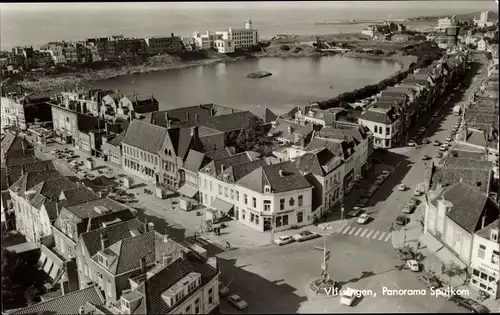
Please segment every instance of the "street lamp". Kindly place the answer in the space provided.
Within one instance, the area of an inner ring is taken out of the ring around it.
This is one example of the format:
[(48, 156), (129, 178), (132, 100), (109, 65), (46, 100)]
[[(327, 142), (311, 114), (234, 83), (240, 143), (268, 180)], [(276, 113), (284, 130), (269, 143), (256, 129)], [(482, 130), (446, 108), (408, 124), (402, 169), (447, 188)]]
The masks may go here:
[(270, 241), (272, 245), (274, 242), (275, 226), (275, 216), (273, 213), (271, 224), (271, 239)]

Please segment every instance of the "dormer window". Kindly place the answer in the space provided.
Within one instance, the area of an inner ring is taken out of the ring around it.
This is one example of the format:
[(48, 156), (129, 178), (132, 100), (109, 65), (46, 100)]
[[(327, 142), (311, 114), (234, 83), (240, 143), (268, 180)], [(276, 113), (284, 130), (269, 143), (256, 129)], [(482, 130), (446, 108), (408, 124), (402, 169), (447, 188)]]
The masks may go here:
[(130, 303), (124, 299), (122, 298), (121, 300), (122, 308), (124, 308), (128, 310), (130, 309)]
[(270, 193), (271, 191), (271, 187), (269, 185), (265, 185), (264, 188), (264, 192), (266, 193)]
[(499, 239), (499, 229), (495, 228), (496, 229), (492, 229), (490, 233), (490, 239), (493, 241), (497, 242)]

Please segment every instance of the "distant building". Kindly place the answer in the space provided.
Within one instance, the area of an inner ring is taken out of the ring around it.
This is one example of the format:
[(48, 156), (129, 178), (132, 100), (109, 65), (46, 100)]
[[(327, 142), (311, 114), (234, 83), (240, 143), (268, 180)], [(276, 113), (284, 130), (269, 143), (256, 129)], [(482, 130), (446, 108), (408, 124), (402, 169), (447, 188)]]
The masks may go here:
[(180, 52), (183, 48), (183, 44), (181, 38), (171, 33), (170, 37), (163, 36), (159, 37), (152, 37), (144, 38), (147, 46), (148, 53), (154, 55), (173, 52)]
[(252, 28), (252, 24), (251, 20), (247, 20), (244, 29), (234, 29), (230, 28), (226, 31), (219, 31), (215, 34), (222, 36), (222, 40), (232, 40), (235, 48), (242, 48), (254, 46), (258, 44), (259, 39), (258, 34), (258, 30)]
[(477, 42), (477, 50), (480, 51), (486, 51), (488, 44), (486, 40), (484, 39), (482, 39)]
[(494, 21), (492, 16), (489, 11), (483, 11), (485, 12), (481, 12), (479, 17), (478, 19), (474, 19), (474, 25), (481, 28), (484, 27), (489, 27), (494, 25)]
[(225, 54), (229, 53), (233, 53), (235, 50), (235, 48), (233, 40), (229, 39), (218, 39), (214, 41), (214, 46), (220, 54), (221, 53)]
[(369, 26), (361, 31), (362, 34), (365, 35), (369, 36), (369, 37), (373, 38), (376, 32), (376, 27), (372, 25)]
[(213, 43), (216, 39), (217, 38), (215, 34), (215, 33), (208, 31), (204, 32), (206, 33), (194, 32), (193, 35), (195, 47), (196, 49), (200, 49), (207, 50), (213, 47)]
[(436, 30), (440, 31), (444, 31), (447, 28), (451, 26), (452, 22), (453, 21), (449, 18), (441, 18), (443, 19), (438, 19), (438, 24), (436, 28)]
[(1, 124), (2, 128), (13, 126), (17, 127), (23, 130), (27, 130), (32, 123), (33, 125), (36, 121), (45, 122), (49, 122), (53, 120), (50, 113), (50, 107), (49, 103), (50, 99), (49, 95), (45, 93), (28, 93), (20, 91), (20, 92), (9, 93), (2, 91), (1, 102)]

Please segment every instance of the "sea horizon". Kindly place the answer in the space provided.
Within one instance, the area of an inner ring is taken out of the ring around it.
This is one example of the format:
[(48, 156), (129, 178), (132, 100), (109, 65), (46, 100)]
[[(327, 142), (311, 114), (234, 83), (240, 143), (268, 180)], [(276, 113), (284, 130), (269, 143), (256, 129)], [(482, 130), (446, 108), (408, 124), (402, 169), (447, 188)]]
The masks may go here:
[[(94, 37), (106, 37), (114, 35), (122, 35), (132, 37), (168, 36), (172, 33), (179, 36), (189, 36), (196, 31), (213, 31), (222, 29), (243, 27), (246, 20), (250, 18), (262, 39), (267, 39), (280, 33), (299, 35), (315, 35), (360, 32), (364, 25), (314, 25), (322, 22), (358, 20), (404, 19), (422, 16), (447, 16), (474, 13), (487, 10), (498, 12), (496, 2), (490, 1), (382, 1), (294, 2), (219, 2), (199, 3), (195, 2), (151, 3), (104, 3), (16, 3), (2, 4), (0, 8), (0, 49), (9, 50), (17, 46), (32, 46), (36, 48), (53, 41), (78, 41)], [(423, 2), (430, 5), (422, 6)]]

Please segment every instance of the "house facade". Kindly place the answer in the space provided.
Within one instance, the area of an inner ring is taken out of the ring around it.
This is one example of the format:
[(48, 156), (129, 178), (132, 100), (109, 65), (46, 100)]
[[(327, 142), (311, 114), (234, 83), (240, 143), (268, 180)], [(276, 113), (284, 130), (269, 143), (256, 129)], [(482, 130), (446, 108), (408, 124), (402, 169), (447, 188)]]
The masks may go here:
[(359, 117), (359, 124), (368, 128), (373, 135), (373, 147), (389, 148), (393, 147), (398, 142), (401, 129), (401, 117), (395, 109), (387, 108), (370, 108)]
[(473, 237), (471, 268), (471, 273), (470, 286), (475, 288), (477, 290), (483, 291), (495, 299), (500, 298), (500, 222), (497, 218), (497, 220), (475, 233)]

